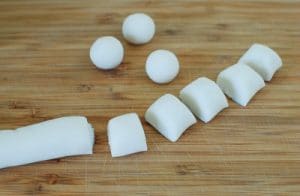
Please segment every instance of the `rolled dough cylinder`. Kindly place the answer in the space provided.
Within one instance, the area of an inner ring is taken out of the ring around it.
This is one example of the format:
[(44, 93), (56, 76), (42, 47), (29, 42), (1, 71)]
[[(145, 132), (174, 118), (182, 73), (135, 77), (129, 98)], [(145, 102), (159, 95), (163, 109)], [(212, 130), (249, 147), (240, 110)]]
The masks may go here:
[(68, 156), (88, 154), (93, 154), (94, 136), (94, 130), (85, 117), (79, 116), (71, 116), (69, 117), (64, 117), (51, 120), (19, 128), (15, 130), (10, 130), (0, 131), (0, 169), (3, 168), (27, 164), (35, 162), (58, 158)]
[(282, 65), (282, 61), (279, 55), (273, 50), (267, 46), (260, 44), (253, 44), (239, 60), (240, 63), (244, 63), (249, 66), (253, 69), (266, 81), (270, 81), (272, 78), (274, 74)]

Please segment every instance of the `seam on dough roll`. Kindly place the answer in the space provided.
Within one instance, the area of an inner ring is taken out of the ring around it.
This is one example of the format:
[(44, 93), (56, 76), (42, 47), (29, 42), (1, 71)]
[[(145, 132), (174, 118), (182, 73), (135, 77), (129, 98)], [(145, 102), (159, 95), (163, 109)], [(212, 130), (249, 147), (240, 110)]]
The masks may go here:
[(8, 131), (0, 131), (0, 169), (3, 168), (27, 164), (47, 160), (69, 156), (89, 154), (93, 154), (94, 136), (94, 130), (85, 117), (81, 116), (71, 116), (67, 117), (63, 117), (42, 122)]

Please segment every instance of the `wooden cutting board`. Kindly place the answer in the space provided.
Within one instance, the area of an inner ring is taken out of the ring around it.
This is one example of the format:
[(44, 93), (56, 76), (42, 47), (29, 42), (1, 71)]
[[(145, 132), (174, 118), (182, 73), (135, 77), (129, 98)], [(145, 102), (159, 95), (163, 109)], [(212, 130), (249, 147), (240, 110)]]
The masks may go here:
[[(0, 170), (0, 195), (39, 195), (43, 194), (60, 195), (205, 195), (241, 195), (248, 194), (259, 195), (270, 194), (297, 195), (300, 191), (300, 20), (300, 2), (296, 0), (280, 1), (245, 1), (241, 2), (229, 1), (204, 1), (152, 0), (142, 1), (134, 0), (94, 1), (28, 0), (24, 1), (0, 0), (0, 129), (10, 129), (66, 115), (86, 115), (95, 128), (96, 142), (93, 156), (81, 156), (65, 158)], [(152, 102), (164, 93), (171, 93), (178, 95), (180, 89), (197, 77), (205, 76), (215, 80), (218, 73), (228, 66), (234, 64), (253, 42), (264, 43), (275, 49), (282, 57), (284, 65), (276, 74), (271, 82), (251, 100), (250, 104), (244, 108), (230, 101), (230, 107), (222, 112), (211, 122), (207, 124), (200, 122), (188, 129), (178, 142), (170, 143), (146, 123), (143, 117), (145, 111)], [(106, 135), (106, 125), (109, 118), (129, 112), (137, 112), (143, 121), (149, 149), (147, 153), (141, 153), (121, 158), (111, 158)], [(181, 63), (181, 70), (176, 80), (166, 85), (155, 85), (145, 75), (144, 66), (147, 55), (152, 51), (161, 48), (170, 50), (176, 53)], [(111, 71), (103, 71), (96, 69), (89, 60), (89, 47), (96, 38), (105, 35), (117, 36), (125, 46), (125, 60), (118, 69)], [(134, 12), (145, 12), (152, 16), (157, 26), (156, 34), (151, 43), (140, 46), (134, 46), (125, 42), (121, 34), (122, 20), (129, 14)]]

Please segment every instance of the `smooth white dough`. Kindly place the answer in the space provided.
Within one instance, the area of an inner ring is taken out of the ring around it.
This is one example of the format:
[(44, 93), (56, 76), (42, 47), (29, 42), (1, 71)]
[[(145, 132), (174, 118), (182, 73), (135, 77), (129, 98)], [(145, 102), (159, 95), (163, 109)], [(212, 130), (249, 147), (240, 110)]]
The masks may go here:
[(177, 98), (173, 95), (169, 94), (165, 94), (155, 101), (148, 109), (145, 114), (145, 118), (147, 122), (151, 124), (154, 128), (169, 140), (173, 142), (177, 141), (178, 139), (183, 133), (186, 129), (196, 123), (196, 119), (190, 110)]
[(0, 131), (0, 168), (10, 167), (27, 164), (35, 162), (58, 158), (68, 156), (88, 154), (93, 154), (94, 136), (94, 130), (85, 117), (77, 116), (71, 116), (69, 117), (64, 117), (46, 121), (12, 130)]
[(132, 14), (125, 18), (123, 22), (122, 28), (122, 32), (125, 39), (129, 42), (133, 44), (144, 44), (150, 41), (153, 37), (155, 33), (155, 24), (151, 17), (143, 13), (134, 13), (136, 14)]
[(146, 61), (146, 72), (148, 76), (153, 82), (161, 84), (170, 82), (178, 75), (180, 67), (179, 62), (176, 56), (173, 52), (166, 50), (154, 50), (148, 57)]
[(205, 77), (200, 77), (189, 84), (181, 90), (179, 96), (181, 99), (191, 110), (197, 117), (206, 123), (213, 119), (217, 114), (225, 108), (229, 106), (226, 98), (222, 91), (217, 84), (213, 81)]
[(111, 152), (112, 157), (118, 157), (127, 155), (138, 152), (147, 151), (147, 146), (146, 139), (143, 127), (137, 114), (135, 113), (128, 113), (111, 119), (108, 123), (108, 128), (107, 126), (109, 144)]
[(92, 45), (90, 49), (90, 58), (94, 65), (98, 68), (105, 70), (113, 69), (119, 66), (121, 63), (123, 59), (124, 55), (124, 49), (121, 43), (117, 38), (110, 36), (105, 36), (97, 39)]
[(261, 89), (265, 86), (264, 79), (263, 81), (262, 77), (251, 68), (244, 64), (240, 63), (238, 63), (227, 68), (221, 72), (219, 74), (217, 78), (217, 83), (224, 93), (231, 98), (237, 103), (243, 106), (246, 106), (253, 96)]
[(274, 74), (282, 65), (282, 61), (279, 55), (273, 50), (267, 46), (260, 44), (255, 43), (251, 46), (239, 60), (240, 63), (243, 63), (249, 66), (254, 69), (257, 73), (261, 75), (265, 81), (270, 81), (272, 78)]

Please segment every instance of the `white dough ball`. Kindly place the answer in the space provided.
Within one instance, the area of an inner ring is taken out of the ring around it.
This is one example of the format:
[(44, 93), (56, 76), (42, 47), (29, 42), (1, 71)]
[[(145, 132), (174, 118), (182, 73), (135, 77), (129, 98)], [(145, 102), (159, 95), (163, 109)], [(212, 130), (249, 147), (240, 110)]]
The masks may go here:
[(176, 56), (173, 52), (166, 50), (156, 50), (151, 53), (148, 57), (146, 61), (146, 72), (148, 76), (153, 82), (161, 84), (170, 82), (171, 81), (178, 75), (180, 67), (179, 62)]
[(125, 20), (124, 20), (122, 28), (122, 32), (125, 39), (129, 42), (135, 44), (144, 44), (148, 42), (153, 38), (155, 31), (155, 25), (151, 17), (143, 13), (137, 13), (129, 15)]
[(92, 45), (90, 49), (90, 56), (91, 60), (96, 67), (104, 70), (113, 69), (120, 65), (123, 59), (124, 55), (124, 49), (120, 41), (114, 37), (110, 36), (105, 36), (97, 39)]

